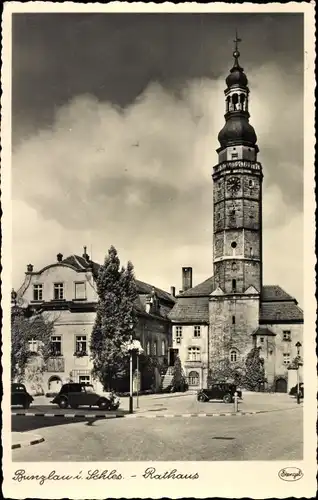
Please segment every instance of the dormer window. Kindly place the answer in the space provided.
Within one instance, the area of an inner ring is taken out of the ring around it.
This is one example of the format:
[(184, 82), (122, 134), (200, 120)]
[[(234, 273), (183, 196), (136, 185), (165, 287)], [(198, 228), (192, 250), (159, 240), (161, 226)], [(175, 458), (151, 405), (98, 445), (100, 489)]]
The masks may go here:
[(43, 299), (43, 285), (41, 284), (34, 284), (33, 287), (33, 300), (36, 301), (42, 301)]
[(64, 298), (64, 284), (62, 283), (54, 283), (54, 300), (63, 300)]

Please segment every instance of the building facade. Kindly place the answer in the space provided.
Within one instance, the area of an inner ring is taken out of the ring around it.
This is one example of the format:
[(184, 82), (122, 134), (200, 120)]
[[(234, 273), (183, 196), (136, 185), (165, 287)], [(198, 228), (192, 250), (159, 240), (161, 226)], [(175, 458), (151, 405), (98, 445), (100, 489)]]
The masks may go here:
[[(90, 338), (95, 319), (95, 312), (98, 299), (95, 282), (100, 264), (91, 261), (84, 248), (83, 256), (73, 255), (63, 259), (63, 254), (58, 254), (56, 262), (50, 264), (42, 269), (35, 271), (32, 265), (28, 264), (24, 282), (18, 292), (18, 304), (32, 312), (40, 312), (47, 315), (55, 321), (54, 334), (51, 339), (51, 355), (47, 364), (47, 369), (43, 375), (43, 393), (54, 393), (67, 381), (94, 383), (98, 389), (103, 390), (98, 381), (92, 379), (92, 363), (89, 350)], [(138, 323), (133, 336), (139, 340), (146, 354), (154, 357), (167, 364), (169, 348), (171, 344), (171, 323), (167, 316), (175, 303), (175, 299), (172, 295), (149, 284), (136, 280), (138, 295), (135, 305), (138, 317)], [(34, 393), (32, 378), (25, 381)], [(30, 340), (30, 348), (33, 349), (37, 342)]]
[[(209, 371), (213, 371), (222, 360), (227, 359), (234, 369), (241, 370), (248, 352), (255, 346), (259, 347), (264, 364), (268, 386), (280, 392), (287, 392), (288, 368), (295, 356), (297, 341), (302, 344), (303, 314), (296, 301), (280, 287), (263, 285), (262, 226), (262, 191), (263, 169), (258, 159), (258, 150), (256, 132), (249, 122), (249, 95), (248, 80), (239, 62), (239, 53), (236, 46), (234, 53), (234, 64), (226, 80), (225, 101), (225, 124), (218, 136), (220, 146), (217, 150), (218, 164), (213, 167), (213, 277), (192, 288), (192, 268), (183, 268), (183, 289), (177, 298), (177, 302), (169, 316), (173, 323), (173, 347), (177, 350), (188, 377), (189, 387), (199, 387), (206, 384)], [(195, 345), (200, 357), (195, 370), (191, 365), (191, 377), (188, 365), (192, 359)], [(204, 334), (198, 339), (193, 335), (199, 326)]]

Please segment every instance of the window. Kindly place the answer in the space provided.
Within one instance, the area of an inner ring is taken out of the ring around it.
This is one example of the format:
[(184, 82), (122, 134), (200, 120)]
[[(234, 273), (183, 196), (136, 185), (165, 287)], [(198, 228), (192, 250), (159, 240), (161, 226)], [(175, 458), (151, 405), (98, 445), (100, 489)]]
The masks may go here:
[(237, 265), (234, 261), (232, 264), (232, 271), (237, 271)]
[(88, 384), (90, 383), (90, 376), (88, 375), (79, 375), (79, 383), (83, 383)]
[(61, 356), (62, 354), (62, 338), (60, 335), (56, 335), (51, 337), (51, 356)]
[(234, 241), (231, 243), (231, 247), (235, 249), (237, 247), (237, 243)]
[(76, 335), (75, 340), (75, 352), (79, 354), (87, 354), (87, 336), (85, 335)]
[(264, 343), (264, 337), (260, 337), (260, 342), (263, 343)]
[(166, 353), (166, 350), (165, 341), (163, 340), (161, 344), (161, 353), (163, 357)]
[(176, 338), (182, 338), (182, 326), (177, 326), (176, 329)]
[(291, 341), (291, 331), (289, 330), (284, 330), (283, 333), (283, 340), (286, 341)]
[(148, 341), (146, 345), (146, 352), (149, 357), (150, 354), (150, 342)]
[(236, 292), (236, 279), (232, 279), (232, 291), (235, 292)]
[(280, 311), (277, 311), (276, 314), (276, 320), (280, 320), (281, 319), (281, 315)]
[(237, 362), (237, 351), (235, 350), (231, 350), (230, 353), (230, 361), (233, 362)]
[(248, 183), (249, 188), (253, 188), (254, 184), (254, 182), (251, 178)]
[(198, 386), (199, 384), (199, 376), (198, 372), (194, 371), (191, 371), (189, 374), (188, 378), (188, 382), (190, 386)]
[(196, 347), (192, 346), (190, 347), (188, 347), (188, 360), (191, 361), (200, 361), (201, 357), (200, 352), (200, 347)]
[(63, 300), (64, 298), (64, 284), (62, 283), (55, 283), (54, 286), (54, 300)]
[(234, 325), (236, 323), (236, 319), (234, 314), (232, 317), (232, 324)]
[(154, 356), (157, 356), (157, 343), (155, 340), (154, 345), (154, 352), (153, 350)]
[(37, 284), (33, 285), (33, 300), (35, 301), (39, 301), (43, 300), (43, 285), (41, 284)]
[(290, 353), (283, 353), (283, 364), (285, 365), (289, 365), (290, 363)]
[(201, 327), (199, 326), (194, 326), (194, 337), (196, 338), (200, 338), (201, 336)]
[(75, 300), (82, 300), (86, 299), (86, 291), (85, 282), (75, 282)]
[(33, 353), (37, 353), (38, 351), (38, 342), (35, 338), (31, 338), (28, 342), (29, 346), (29, 351)]
[(238, 159), (238, 153), (232, 153), (231, 155), (231, 159)]

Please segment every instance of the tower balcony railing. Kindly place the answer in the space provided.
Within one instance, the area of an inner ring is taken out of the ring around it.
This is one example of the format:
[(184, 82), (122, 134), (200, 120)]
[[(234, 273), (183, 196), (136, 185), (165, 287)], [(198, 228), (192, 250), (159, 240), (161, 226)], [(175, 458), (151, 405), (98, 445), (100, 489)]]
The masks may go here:
[(237, 160), (227, 160), (222, 162), (218, 164), (213, 167), (213, 175), (219, 174), (226, 170), (230, 169), (232, 174), (236, 169), (240, 170), (245, 168), (250, 174), (251, 170), (257, 174), (262, 174), (262, 166), (260, 162), (241, 159)]

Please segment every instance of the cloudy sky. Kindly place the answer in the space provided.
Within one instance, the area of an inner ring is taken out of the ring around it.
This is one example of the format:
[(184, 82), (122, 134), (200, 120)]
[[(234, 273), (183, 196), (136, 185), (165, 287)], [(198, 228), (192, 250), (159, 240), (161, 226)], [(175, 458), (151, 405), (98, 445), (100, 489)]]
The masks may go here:
[(264, 284), (279, 284), (303, 303), (303, 24), (300, 14), (77, 14), (15, 14), (13, 18), (12, 107), (13, 133), (12, 189), (13, 195), (13, 286), (18, 287), (23, 280), (27, 264), (32, 263), (36, 269), (55, 261), (58, 251), (65, 256), (74, 253), (81, 254), (85, 244), (95, 260), (102, 261), (111, 243), (117, 248), (122, 262), (132, 259), (138, 278), (168, 290), (170, 285), (181, 286), (181, 266), (193, 266), (194, 285), (212, 275), (212, 168), (217, 162), (217, 135), (224, 122), (224, 81), (232, 64), (233, 39), (237, 27), (242, 40), (240, 61), (249, 79), (251, 124), (255, 127), (264, 174)]

